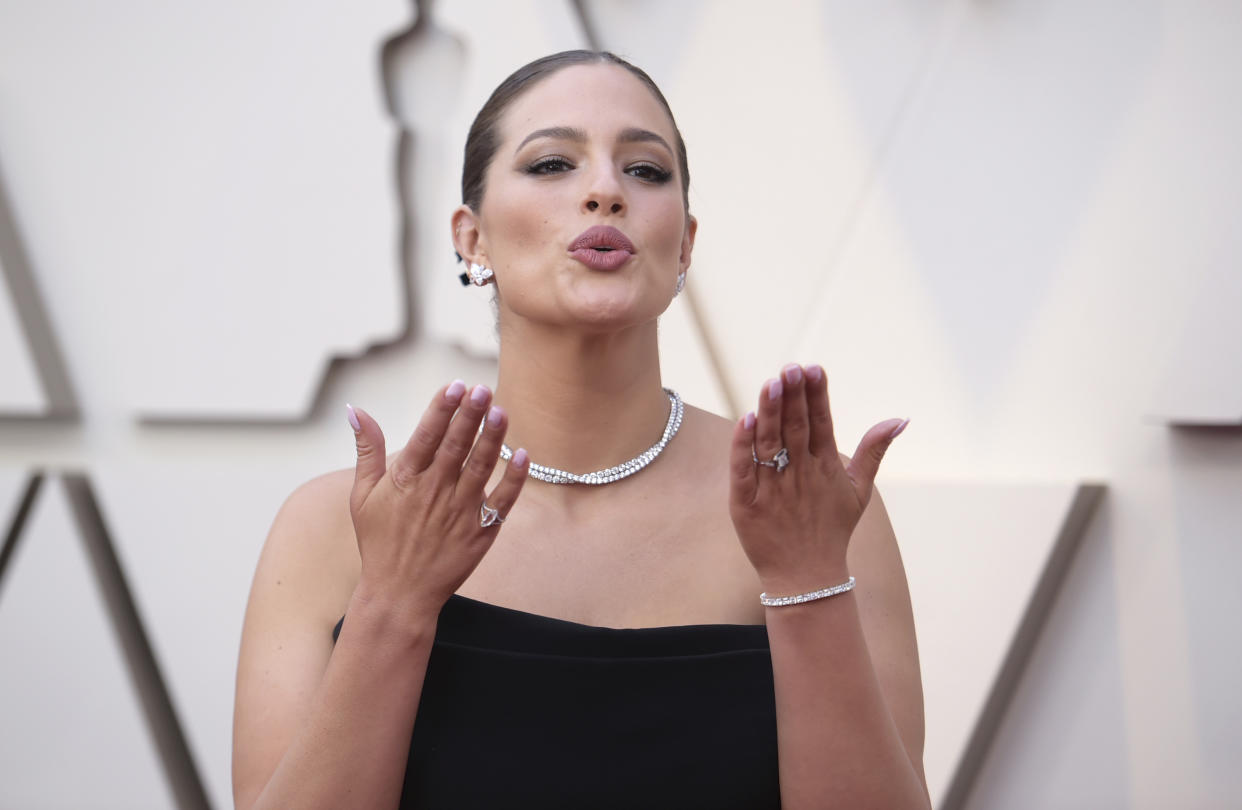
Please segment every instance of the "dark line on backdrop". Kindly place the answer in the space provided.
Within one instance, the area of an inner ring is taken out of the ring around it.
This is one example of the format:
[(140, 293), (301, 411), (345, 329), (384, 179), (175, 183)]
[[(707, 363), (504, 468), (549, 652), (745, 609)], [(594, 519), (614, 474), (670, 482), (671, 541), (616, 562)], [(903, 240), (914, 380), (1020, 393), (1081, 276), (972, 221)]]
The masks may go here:
[(602, 49), (601, 44), (589, 12), (586, 7), (586, 0), (570, 0), (570, 5), (577, 17), (582, 32), (590, 49), (597, 51)]
[(46, 413), (29, 415), (17, 414), (11, 416), (0, 413), (0, 418), (29, 418), (76, 419), (79, 414), (79, 408), (59, 345), (33, 276), (25, 249), (19, 235), (5, 186), (2, 168), (0, 165), (0, 269), (4, 273), (24, 336), (42, 385), (47, 404)]
[(6, 532), (3, 543), (0, 547), (0, 589), (2, 589), (5, 572), (14, 554), (21, 535), (35, 499), (44, 479), (44, 474), (40, 471), (31, 474), (27, 481), (13, 518)]
[(1002, 719), (1033, 652), (1037, 640), (1084, 535), (1088, 524), (1107, 488), (1101, 484), (1081, 484), (1078, 489), (1016, 632), (946, 792), (938, 810), (959, 810), (965, 806)]
[(67, 473), (62, 476), (71, 509), (110, 615), (112, 627), (123, 649), (131, 680), (140, 699), (148, 729), (156, 745), (168, 783), (181, 810), (210, 810), (210, 804), (154, 653), (89, 480), (84, 474)]

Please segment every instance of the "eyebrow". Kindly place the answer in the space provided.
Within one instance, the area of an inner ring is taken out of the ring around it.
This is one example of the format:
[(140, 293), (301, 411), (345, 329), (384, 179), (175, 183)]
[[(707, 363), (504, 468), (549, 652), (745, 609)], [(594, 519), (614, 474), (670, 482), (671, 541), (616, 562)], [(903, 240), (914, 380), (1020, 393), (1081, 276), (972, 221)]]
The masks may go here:
[[(585, 131), (577, 128), (560, 126), (541, 129), (532, 132), (525, 137), (515, 150), (515, 154), (531, 141), (540, 138), (552, 138), (572, 141), (581, 143), (587, 141), (587, 135)], [(655, 132), (639, 128), (628, 128), (621, 131), (616, 138), (618, 143), (630, 143), (653, 142), (660, 144), (672, 154), (676, 154), (664, 138)]]

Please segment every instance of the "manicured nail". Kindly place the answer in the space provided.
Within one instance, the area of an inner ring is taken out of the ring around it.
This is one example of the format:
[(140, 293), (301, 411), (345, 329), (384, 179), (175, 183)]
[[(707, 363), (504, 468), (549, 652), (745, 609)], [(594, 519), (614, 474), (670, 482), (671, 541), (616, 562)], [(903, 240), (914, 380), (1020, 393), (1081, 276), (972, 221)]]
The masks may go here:
[(768, 384), (768, 397), (771, 402), (780, 398), (783, 390), (782, 384), (780, 378), (774, 378)]
[(448, 403), (457, 404), (461, 399), (466, 389), (465, 383), (461, 380), (454, 380), (447, 389), (444, 396)]
[(528, 459), (528, 455), (524, 448), (520, 448), (515, 451), (512, 457), (512, 462), (513, 466), (520, 469), (526, 466)]
[(911, 419), (907, 418), (894, 428), (889, 437), (890, 441), (902, 433)]
[(754, 412), (748, 412), (745, 416), (743, 422), (744, 429), (748, 431), (754, 429), (756, 418)]
[(818, 383), (822, 377), (823, 373), (822, 367), (816, 364), (806, 368), (806, 376), (808, 380), (814, 383)]
[(490, 408), (487, 417), (488, 426), (495, 427), (499, 426), (503, 415), (501, 409), (496, 406)]
[(783, 369), (785, 381), (792, 385), (800, 382), (802, 378), (802, 370), (800, 366), (796, 364), (790, 364)]
[(489, 388), (481, 384), (473, 389), (470, 395), (471, 402), (476, 405), (481, 405), (486, 402), (490, 394)]
[(362, 429), (356, 413), (352, 406), (347, 403), (346, 406), (348, 420), (352, 428), (356, 432), (358, 432)]

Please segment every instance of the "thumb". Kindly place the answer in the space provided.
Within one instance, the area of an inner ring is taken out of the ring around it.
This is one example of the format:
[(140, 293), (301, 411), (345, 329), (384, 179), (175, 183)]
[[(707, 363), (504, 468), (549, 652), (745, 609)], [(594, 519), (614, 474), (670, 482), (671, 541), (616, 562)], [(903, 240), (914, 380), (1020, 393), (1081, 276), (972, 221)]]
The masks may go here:
[(869, 501), (881, 461), (892, 442), (905, 428), (909, 420), (893, 419), (877, 424), (864, 435), (847, 467), (847, 474), (854, 483), (859, 502), (865, 506)]
[(366, 412), (346, 404), (348, 422), (354, 430), (357, 455), (354, 486), (351, 495), (351, 509), (355, 509), (363, 503), (386, 471), (385, 440), (378, 423)]

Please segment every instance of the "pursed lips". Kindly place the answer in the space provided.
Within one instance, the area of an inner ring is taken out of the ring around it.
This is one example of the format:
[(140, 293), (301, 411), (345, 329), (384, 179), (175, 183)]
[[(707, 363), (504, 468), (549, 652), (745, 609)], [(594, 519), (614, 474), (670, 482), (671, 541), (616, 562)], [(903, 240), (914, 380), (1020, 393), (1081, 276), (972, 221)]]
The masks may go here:
[(610, 226), (594, 226), (581, 233), (569, 246), (568, 251), (571, 256), (593, 270), (615, 270), (622, 266), (637, 252), (633, 244), (625, 234), (618, 229)]

